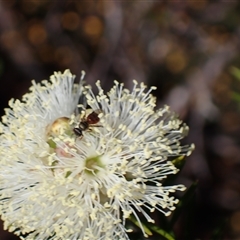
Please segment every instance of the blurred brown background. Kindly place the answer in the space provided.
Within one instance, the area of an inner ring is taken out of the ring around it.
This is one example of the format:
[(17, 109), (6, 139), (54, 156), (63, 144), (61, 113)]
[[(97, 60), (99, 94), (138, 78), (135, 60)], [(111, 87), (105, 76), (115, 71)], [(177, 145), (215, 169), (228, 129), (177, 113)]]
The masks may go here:
[[(0, 5), (0, 94), (1, 114), (2, 116), (10, 98), (21, 98), (31, 84), (31, 79), (38, 81), (49, 78), (53, 71), (62, 71), (68, 68), (79, 77), (81, 70), (86, 70), (86, 80), (91, 84), (100, 78), (106, 91), (110, 88), (114, 79), (124, 82), (127, 87), (132, 86), (132, 78), (159, 87), (154, 93), (157, 97), (159, 107), (166, 103), (190, 125), (190, 133), (185, 142), (195, 142), (196, 149), (187, 162), (178, 180), (188, 186), (195, 180), (199, 180), (194, 211), (196, 217), (191, 220), (191, 239), (211, 239), (212, 231), (223, 223), (223, 239), (240, 239), (240, 115), (239, 104), (232, 97), (232, 91), (240, 92), (240, 83), (231, 73), (231, 66), (240, 67), (240, 3), (236, 1), (216, 1), (200, 0), (169, 1), (137, 0), (126, 1), (96, 0), (78, 1), (56, 0), (1, 0)], [(0, 230), (0, 240), (19, 239), (9, 233)], [(176, 228), (177, 239), (182, 239), (181, 227), (184, 221), (184, 213)], [(186, 208), (186, 214), (190, 210)]]

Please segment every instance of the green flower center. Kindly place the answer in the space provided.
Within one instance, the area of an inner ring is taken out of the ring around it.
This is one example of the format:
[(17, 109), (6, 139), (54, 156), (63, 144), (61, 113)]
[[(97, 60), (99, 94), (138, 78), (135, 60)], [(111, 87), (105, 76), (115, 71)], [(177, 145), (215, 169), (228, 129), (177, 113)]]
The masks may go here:
[(94, 156), (96, 157), (91, 157), (86, 159), (85, 164), (85, 173), (91, 175), (96, 175), (102, 167), (103, 169), (104, 167), (104, 165), (102, 164), (100, 156)]

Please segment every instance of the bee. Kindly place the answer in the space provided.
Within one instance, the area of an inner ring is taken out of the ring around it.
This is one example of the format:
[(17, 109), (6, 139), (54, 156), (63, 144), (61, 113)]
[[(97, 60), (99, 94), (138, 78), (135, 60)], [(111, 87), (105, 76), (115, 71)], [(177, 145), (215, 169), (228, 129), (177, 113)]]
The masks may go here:
[(88, 115), (83, 117), (79, 123), (78, 126), (73, 129), (73, 131), (77, 137), (83, 137), (83, 131), (85, 131), (89, 129), (91, 127), (103, 127), (100, 125), (94, 125), (97, 124), (100, 120), (99, 115), (102, 111), (99, 109), (94, 111), (93, 111)]

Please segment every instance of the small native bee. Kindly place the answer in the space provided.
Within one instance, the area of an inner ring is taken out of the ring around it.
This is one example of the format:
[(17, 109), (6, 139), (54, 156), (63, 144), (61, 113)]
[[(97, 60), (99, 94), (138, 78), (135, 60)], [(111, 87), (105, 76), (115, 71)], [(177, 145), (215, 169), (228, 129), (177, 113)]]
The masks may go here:
[(92, 111), (89, 115), (83, 117), (79, 123), (78, 126), (73, 129), (73, 131), (77, 137), (82, 137), (83, 135), (83, 131), (85, 131), (89, 129), (91, 127), (103, 127), (100, 125), (94, 125), (96, 124), (100, 121), (99, 114), (103, 111), (99, 110), (94, 110), (96, 111)]

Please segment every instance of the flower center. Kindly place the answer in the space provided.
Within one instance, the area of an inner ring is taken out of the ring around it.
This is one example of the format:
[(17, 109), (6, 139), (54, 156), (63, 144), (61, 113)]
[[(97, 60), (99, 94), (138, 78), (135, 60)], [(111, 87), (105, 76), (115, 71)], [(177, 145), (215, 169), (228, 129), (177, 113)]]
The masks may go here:
[(96, 156), (88, 158), (87, 158), (85, 162), (85, 173), (89, 175), (96, 175), (99, 171), (99, 170), (104, 168), (104, 165), (102, 164), (100, 156)]

